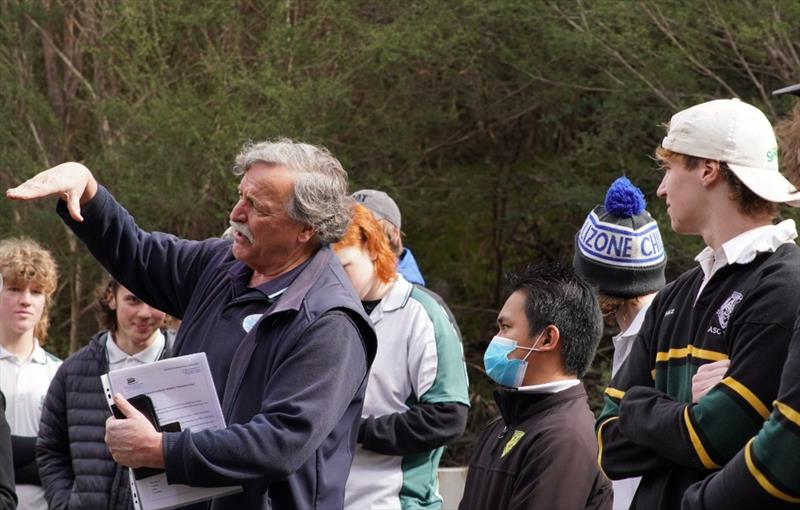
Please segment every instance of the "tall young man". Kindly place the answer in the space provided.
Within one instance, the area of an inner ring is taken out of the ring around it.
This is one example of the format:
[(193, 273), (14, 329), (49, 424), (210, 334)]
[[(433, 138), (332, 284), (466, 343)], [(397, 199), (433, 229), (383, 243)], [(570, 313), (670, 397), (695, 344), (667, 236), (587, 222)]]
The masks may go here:
[[(677, 508), (687, 487), (730, 460), (757, 431), (770, 412), (767, 407), (776, 397), (782, 363), (785, 359), (800, 295), (800, 250), (794, 242), (797, 232), (791, 219), (774, 225), (779, 203), (800, 204), (800, 194), (778, 171), (777, 146), (771, 124), (759, 109), (735, 99), (712, 101), (695, 106), (672, 116), (667, 135), (655, 153), (665, 172), (657, 193), (666, 203), (672, 227), (677, 233), (701, 236), (707, 246), (696, 258), (699, 264), (660, 291), (654, 300), (629, 357), (606, 390), (604, 408), (596, 423), (601, 467), (612, 479), (643, 476), (632, 505), (636, 509)], [(701, 365), (722, 360), (730, 360), (725, 378), (694, 403), (692, 397), (692, 377)]]
[[(772, 404), (772, 412), (757, 435), (749, 440), (744, 448), (722, 470), (691, 486), (684, 495), (682, 509), (687, 510), (741, 508), (797, 508), (800, 503), (800, 427), (800, 320), (795, 325), (787, 359), (783, 369), (777, 399)], [(792, 116), (779, 124), (777, 130), (782, 136), (782, 153), (790, 157), (783, 159), (785, 168), (793, 175), (797, 175), (800, 168), (800, 133), (796, 128), (800, 123), (800, 105), (795, 105)], [(775, 91), (774, 95), (789, 94), (800, 95), (800, 84)]]

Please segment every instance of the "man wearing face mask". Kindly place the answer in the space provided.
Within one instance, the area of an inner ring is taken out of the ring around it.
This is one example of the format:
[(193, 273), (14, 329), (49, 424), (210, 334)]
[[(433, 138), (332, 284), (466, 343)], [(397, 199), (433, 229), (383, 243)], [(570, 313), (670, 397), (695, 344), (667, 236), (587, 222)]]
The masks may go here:
[(484, 362), (487, 375), (500, 385), (494, 393), (501, 415), (483, 431), (470, 461), (468, 476), (460, 510), (493, 508), (610, 509), (612, 501), (611, 485), (597, 465), (597, 445), (593, 430), (593, 416), (588, 406), (585, 390), (579, 379), (591, 364), (602, 330), (602, 320), (596, 297), (591, 287), (568, 269), (553, 265), (534, 265), (507, 277), (510, 294), (497, 318), (498, 332), (485, 351)]

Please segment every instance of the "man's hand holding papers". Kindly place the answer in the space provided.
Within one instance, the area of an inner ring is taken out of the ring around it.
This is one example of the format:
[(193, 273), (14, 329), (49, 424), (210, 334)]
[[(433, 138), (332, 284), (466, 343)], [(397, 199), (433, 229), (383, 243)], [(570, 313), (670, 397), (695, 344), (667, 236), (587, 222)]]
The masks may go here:
[(112, 416), (107, 419), (105, 441), (114, 459), (118, 463), (131, 468), (147, 467), (160, 468), (165, 468), (163, 453), (162, 434), (156, 430), (147, 418), (127, 401), (120, 393), (114, 393), (114, 402), (126, 417), (125, 419), (118, 419)]

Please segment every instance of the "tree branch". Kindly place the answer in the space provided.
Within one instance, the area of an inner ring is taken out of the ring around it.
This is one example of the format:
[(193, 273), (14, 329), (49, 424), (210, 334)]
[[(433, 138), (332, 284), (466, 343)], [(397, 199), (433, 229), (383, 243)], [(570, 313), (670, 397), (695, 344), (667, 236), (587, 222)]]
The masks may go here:
[(29, 15), (25, 14), (26, 19), (41, 33), (43, 37), (52, 48), (66, 66), (81, 82), (89, 93), (94, 102), (95, 101), (99, 100), (91, 84), (73, 64), (69, 58), (57, 47), (55, 46), (49, 33), (45, 30), (35, 21)]
[(752, 70), (749, 63), (739, 49), (727, 23), (716, 7), (712, 5), (706, 0), (705, 4), (720, 24), (725, 34), (726, 39), (737, 58), (744, 68), (751, 81), (755, 85), (759, 92), (764, 103), (773, 117), (777, 116), (775, 111), (771, 103), (770, 98), (767, 94), (760, 80), (757, 79)]
[[(668, 37), (675, 47), (679, 49), (684, 56), (703, 74), (713, 79), (718, 83), (733, 97), (738, 97), (738, 95), (719, 75), (706, 66), (690, 53), (686, 47), (680, 42), (674, 32), (670, 27), (669, 21), (663, 15), (655, 2), (649, 2), (643, 6), (644, 11), (650, 18), (664, 35)], [(647, 8), (648, 3), (655, 13)]]

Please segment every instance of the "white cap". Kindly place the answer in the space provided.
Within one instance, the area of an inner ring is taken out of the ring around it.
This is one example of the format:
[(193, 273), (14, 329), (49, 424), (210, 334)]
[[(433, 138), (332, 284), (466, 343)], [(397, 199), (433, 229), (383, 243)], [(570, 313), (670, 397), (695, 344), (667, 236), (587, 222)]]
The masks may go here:
[(800, 208), (800, 193), (779, 171), (777, 142), (770, 122), (758, 108), (736, 99), (724, 99), (706, 102), (677, 113), (671, 118), (668, 132), (661, 145), (666, 149), (681, 154), (726, 162), (733, 173), (755, 194), (770, 202), (785, 203)]

